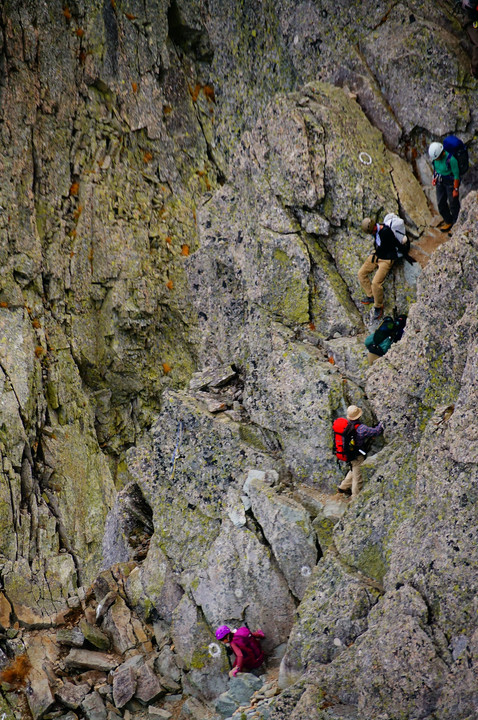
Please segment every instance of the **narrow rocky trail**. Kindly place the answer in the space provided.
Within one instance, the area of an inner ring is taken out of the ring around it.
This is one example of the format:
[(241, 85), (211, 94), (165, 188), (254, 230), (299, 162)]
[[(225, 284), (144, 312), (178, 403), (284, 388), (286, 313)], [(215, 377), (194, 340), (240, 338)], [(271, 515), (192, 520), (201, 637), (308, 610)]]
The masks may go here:
[(442, 220), (440, 216), (435, 216), (433, 220), (434, 224), (427, 228), (418, 240), (413, 241), (411, 245), (410, 256), (419, 262), (422, 268), (428, 264), (432, 255), (436, 250), (450, 239), (451, 233), (444, 233), (439, 230), (437, 226)]

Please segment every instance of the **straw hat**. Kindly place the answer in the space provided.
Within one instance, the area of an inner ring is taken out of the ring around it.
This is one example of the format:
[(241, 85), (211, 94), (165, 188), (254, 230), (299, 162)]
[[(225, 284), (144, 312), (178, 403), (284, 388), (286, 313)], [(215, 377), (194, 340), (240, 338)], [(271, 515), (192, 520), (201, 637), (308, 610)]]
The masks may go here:
[(373, 233), (375, 229), (376, 225), (376, 222), (370, 218), (367, 217), (362, 220), (361, 227), (363, 232), (369, 233)]
[(361, 417), (362, 413), (361, 409), (355, 405), (352, 405), (347, 408), (347, 419), (350, 420), (356, 420)]

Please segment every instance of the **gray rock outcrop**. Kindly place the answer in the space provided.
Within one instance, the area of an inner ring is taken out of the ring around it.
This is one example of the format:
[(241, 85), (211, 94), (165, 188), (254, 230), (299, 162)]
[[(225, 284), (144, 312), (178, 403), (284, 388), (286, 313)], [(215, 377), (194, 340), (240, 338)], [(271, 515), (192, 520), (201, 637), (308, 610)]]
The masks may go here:
[[(359, 230), (362, 216), (400, 212), (415, 246), (435, 220), (427, 144), (454, 131), (468, 143), (472, 168), (462, 183), (462, 199), (476, 179), (478, 83), (470, 76), (459, 11), (450, 3), (415, 0), (371, 3), (203, 0), (98, 0), (63, 3), (4, 0), (0, 10), (0, 502), (0, 715), (100, 719), (214, 715), (214, 699), (228, 689), (226, 652), (212, 634), (219, 623), (263, 628), (266, 653), (281, 658), (281, 694), (256, 710), (263, 720), (343, 720), (368, 716), (388, 720), (470, 720), (476, 711), (476, 496), (477, 192), (468, 193), (452, 235), (420, 265), (396, 264), (385, 282), (386, 312), (396, 308), (409, 316), (404, 339), (368, 370), (362, 340), (372, 328), (356, 275), (372, 244)], [(364, 462), (364, 492), (351, 503), (332, 495), (344, 472), (333, 456), (330, 423), (352, 403), (363, 406), (365, 423), (385, 422), (385, 434)]]

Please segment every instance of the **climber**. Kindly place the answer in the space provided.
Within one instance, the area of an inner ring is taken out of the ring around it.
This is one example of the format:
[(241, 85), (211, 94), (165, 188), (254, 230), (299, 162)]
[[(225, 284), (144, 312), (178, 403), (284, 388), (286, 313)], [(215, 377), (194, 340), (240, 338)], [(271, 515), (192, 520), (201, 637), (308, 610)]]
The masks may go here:
[(350, 494), (351, 489), (352, 498), (357, 496), (362, 488), (363, 481), (361, 471), (361, 466), (365, 460), (368, 441), (372, 438), (382, 433), (384, 428), (381, 422), (375, 427), (370, 427), (362, 423), (355, 423), (362, 415), (362, 410), (354, 405), (347, 407), (347, 420), (355, 425), (355, 439), (357, 448), (359, 453), (355, 460), (351, 460), (351, 469), (347, 474), (342, 482), (337, 488), (339, 493)]
[[(388, 224), (379, 224), (369, 218), (364, 218), (361, 224), (362, 232), (374, 235), (374, 251), (367, 258), (358, 273), (358, 278), (365, 296), (361, 301), (364, 305), (374, 304), (373, 322), (379, 320), (383, 314), (383, 284), (386, 277), (393, 265), (395, 260), (408, 254), (406, 247), (407, 239), (404, 232), (401, 240), (399, 241), (396, 234)], [(375, 269), (376, 271), (371, 283), (369, 276)], [(400, 247), (402, 242), (404, 246)]]
[(470, 40), (472, 46), (471, 63), (471, 67), (472, 73), (475, 78), (478, 78), (478, 4), (477, 0), (462, 0), (462, 6), (466, 14), (466, 20), (464, 26)]
[(460, 208), (459, 195), (460, 175), (458, 161), (452, 154), (445, 152), (444, 145), (438, 142), (432, 142), (429, 147), (429, 156), (432, 162), (434, 171), (432, 183), (436, 188), (436, 194), (438, 209), (444, 221), (439, 225), (439, 229), (443, 232), (449, 231), (457, 219)]
[(243, 626), (234, 631), (224, 624), (216, 630), (215, 637), (225, 645), (229, 646), (234, 653), (235, 657), (229, 676), (234, 678), (238, 672), (245, 672), (259, 668), (263, 663), (265, 657), (260, 644), (259, 640), (265, 637), (264, 633), (260, 629), (255, 632), (251, 632), (247, 627)]

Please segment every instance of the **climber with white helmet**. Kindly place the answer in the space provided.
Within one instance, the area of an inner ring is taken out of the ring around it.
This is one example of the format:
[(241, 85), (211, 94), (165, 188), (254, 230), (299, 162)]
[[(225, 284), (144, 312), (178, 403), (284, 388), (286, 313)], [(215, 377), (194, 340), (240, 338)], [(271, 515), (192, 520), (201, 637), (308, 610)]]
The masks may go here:
[(217, 640), (230, 647), (235, 656), (232, 669), (229, 673), (229, 677), (235, 677), (238, 672), (247, 672), (258, 668), (263, 664), (265, 657), (260, 644), (259, 640), (265, 637), (264, 633), (260, 629), (253, 633), (245, 626), (241, 626), (236, 630), (232, 630), (227, 625), (222, 625), (216, 629), (215, 635)]
[(443, 232), (449, 231), (456, 221), (460, 210), (459, 194), (460, 176), (458, 161), (452, 154), (446, 153), (443, 144), (439, 142), (432, 142), (429, 147), (428, 153), (433, 165), (434, 173), (432, 183), (436, 188), (436, 196), (438, 209), (444, 221), (439, 225), (439, 229)]

